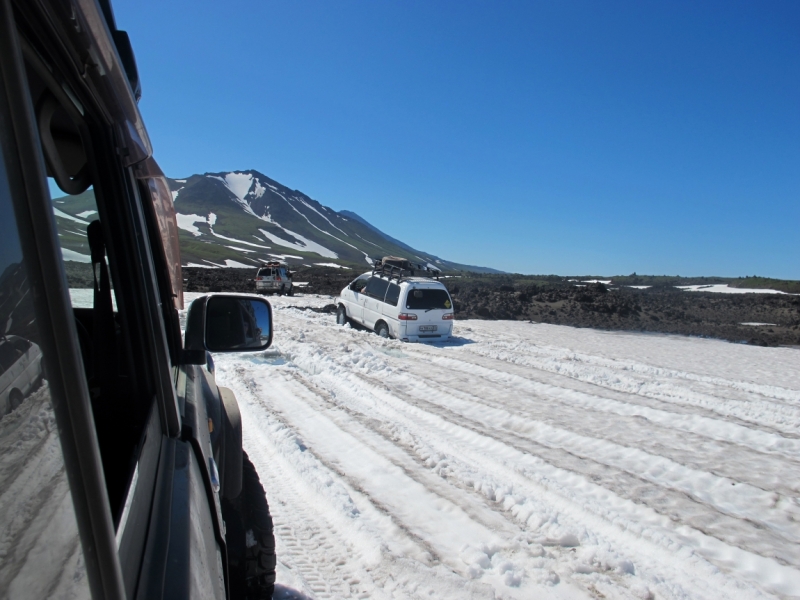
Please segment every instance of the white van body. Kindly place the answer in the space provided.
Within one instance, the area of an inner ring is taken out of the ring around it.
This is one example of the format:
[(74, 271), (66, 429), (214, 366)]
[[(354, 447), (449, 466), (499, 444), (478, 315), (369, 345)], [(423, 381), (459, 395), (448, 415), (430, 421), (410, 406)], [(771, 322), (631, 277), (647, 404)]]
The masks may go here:
[(424, 277), (392, 277), (379, 273), (368, 272), (361, 275), (344, 289), (335, 301), (337, 308), (337, 322), (343, 325), (349, 320), (373, 330), (380, 335), (410, 342), (447, 340), (451, 337), (454, 317), (453, 303), (445, 286), (439, 281)]
[(10, 335), (0, 338), (0, 416), (8, 413), (17, 408), (20, 403), (34, 390), (42, 378), (41, 359), (42, 355), (38, 345), (18, 336)]

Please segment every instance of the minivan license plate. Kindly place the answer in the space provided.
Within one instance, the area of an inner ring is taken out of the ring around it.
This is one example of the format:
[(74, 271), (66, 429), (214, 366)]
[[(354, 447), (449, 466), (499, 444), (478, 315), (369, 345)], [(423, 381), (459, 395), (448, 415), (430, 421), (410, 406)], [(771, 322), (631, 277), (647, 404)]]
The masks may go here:
[(419, 326), (419, 331), (436, 331), (438, 326), (434, 325), (430, 325), (428, 326)]

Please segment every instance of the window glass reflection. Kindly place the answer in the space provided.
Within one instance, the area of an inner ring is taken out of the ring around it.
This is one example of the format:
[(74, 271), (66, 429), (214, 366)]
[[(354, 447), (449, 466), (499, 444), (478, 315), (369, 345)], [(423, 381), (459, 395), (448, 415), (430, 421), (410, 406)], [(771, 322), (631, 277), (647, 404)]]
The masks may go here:
[(89, 590), (77, 526), (49, 389), (26, 267), (21, 249), (2, 155), (0, 155), (0, 524), (0, 598), (89, 598)]

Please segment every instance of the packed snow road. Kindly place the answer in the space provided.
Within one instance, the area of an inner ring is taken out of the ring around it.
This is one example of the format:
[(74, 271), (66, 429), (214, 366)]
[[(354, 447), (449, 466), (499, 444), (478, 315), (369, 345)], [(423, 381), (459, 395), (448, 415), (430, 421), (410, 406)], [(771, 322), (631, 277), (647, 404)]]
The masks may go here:
[(800, 591), (800, 351), (787, 348), (762, 348), (697, 338), (617, 333), (520, 322), (457, 321), (453, 343), (434, 345), (405, 344), (335, 324), (334, 316), (307, 310), (331, 302), (327, 297), (274, 298), (275, 334), (273, 347), (264, 353), (215, 355), (218, 382), (234, 389), (242, 409), (245, 447), (262, 478), (275, 519), (279, 562), (279, 597), (342, 598), (743, 598), (792, 597)]

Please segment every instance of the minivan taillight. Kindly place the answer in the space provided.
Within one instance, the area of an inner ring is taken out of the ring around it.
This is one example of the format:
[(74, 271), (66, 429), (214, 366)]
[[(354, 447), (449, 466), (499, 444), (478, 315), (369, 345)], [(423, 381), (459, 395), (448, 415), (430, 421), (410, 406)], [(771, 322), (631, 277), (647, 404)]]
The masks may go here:
[(275, 281), (281, 281), (281, 277), (280, 276), (276, 276), (275, 279)]
[(398, 315), (398, 319), (407, 321), (410, 320), (416, 320), (418, 319), (417, 315), (413, 314), (410, 314), (402, 313)]
[(454, 318), (454, 314), (452, 313), (446, 313), (448, 314), (444, 314), (442, 317), (443, 320), (453, 320)]
[(256, 281), (260, 281), (264, 278), (260, 277), (256, 277), (255, 279)]

